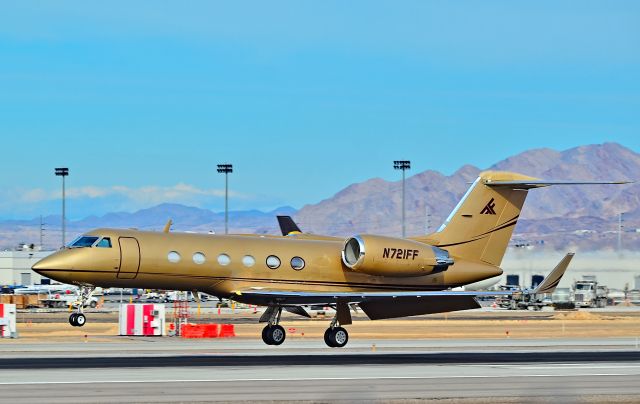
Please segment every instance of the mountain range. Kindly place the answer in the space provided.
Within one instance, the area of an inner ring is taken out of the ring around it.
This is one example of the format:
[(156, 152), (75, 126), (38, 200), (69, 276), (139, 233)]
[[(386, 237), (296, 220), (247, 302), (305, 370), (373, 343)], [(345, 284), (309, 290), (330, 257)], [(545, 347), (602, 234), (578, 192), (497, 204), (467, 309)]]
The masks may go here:
[[(604, 250), (617, 248), (619, 214), (623, 213), (623, 248), (637, 250), (640, 245), (640, 233), (635, 232), (640, 226), (640, 182), (627, 185), (605, 186), (561, 186), (530, 191), (512, 242), (519, 245), (534, 245), (543, 248)], [(240, 233), (278, 233), (276, 214), (292, 215), (304, 231), (320, 234), (346, 236), (358, 233), (372, 233), (396, 236), (401, 235), (401, 181), (387, 181), (380, 178), (375, 178), (351, 185), (322, 201), (304, 206), (298, 211), (290, 207), (284, 207), (268, 212), (254, 210), (229, 212), (230, 231)], [(501, 161), (485, 169), (513, 171), (550, 180), (640, 180), (640, 154), (614, 142), (595, 145), (587, 145), (561, 151), (544, 148), (529, 150)], [(407, 235), (416, 235), (434, 231), (444, 220), (482, 169), (466, 164), (449, 176), (432, 170), (417, 173), (406, 179), (406, 221)], [(122, 212), (90, 217), (68, 223), (68, 237), (96, 227), (122, 227), (155, 230), (161, 229), (169, 218), (174, 219), (174, 231), (221, 232), (224, 228), (224, 213), (176, 204), (162, 204), (132, 213)], [(12, 248), (19, 243), (39, 243), (39, 218), (28, 221), (0, 221), (0, 248)], [(52, 247), (58, 244), (60, 216), (48, 216), (43, 220), (49, 224), (45, 233), (45, 246)]]

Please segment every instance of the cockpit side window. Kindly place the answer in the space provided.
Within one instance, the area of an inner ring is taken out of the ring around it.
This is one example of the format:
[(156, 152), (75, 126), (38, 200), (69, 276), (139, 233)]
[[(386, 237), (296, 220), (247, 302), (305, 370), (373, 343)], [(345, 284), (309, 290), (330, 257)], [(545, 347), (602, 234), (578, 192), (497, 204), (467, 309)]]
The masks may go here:
[(71, 248), (90, 247), (99, 239), (99, 237), (93, 236), (82, 236), (70, 245)]
[(112, 246), (111, 241), (109, 237), (103, 237), (96, 245), (96, 247), (105, 248), (111, 248)]

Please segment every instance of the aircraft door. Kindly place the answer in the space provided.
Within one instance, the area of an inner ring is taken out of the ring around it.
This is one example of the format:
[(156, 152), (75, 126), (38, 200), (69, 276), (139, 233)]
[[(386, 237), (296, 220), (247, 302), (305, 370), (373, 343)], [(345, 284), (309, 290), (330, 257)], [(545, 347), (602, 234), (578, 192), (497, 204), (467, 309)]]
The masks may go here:
[(120, 248), (120, 265), (117, 277), (121, 279), (135, 279), (138, 273), (140, 265), (140, 247), (137, 239), (130, 237), (121, 237), (118, 239)]

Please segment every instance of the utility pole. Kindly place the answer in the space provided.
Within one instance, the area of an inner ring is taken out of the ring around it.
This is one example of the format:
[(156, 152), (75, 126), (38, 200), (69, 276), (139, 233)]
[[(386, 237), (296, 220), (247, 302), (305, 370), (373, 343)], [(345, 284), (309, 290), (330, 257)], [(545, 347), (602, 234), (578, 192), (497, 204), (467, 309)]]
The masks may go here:
[(55, 168), (55, 176), (62, 176), (62, 248), (64, 248), (66, 244), (66, 208), (65, 181), (65, 177), (69, 175), (69, 169), (65, 167), (61, 167), (59, 168)]
[(622, 243), (623, 223), (623, 212), (622, 212), (618, 214), (618, 235), (617, 246), (618, 254), (622, 254)]
[(428, 205), (425, 205), (425, 222), (426, 220), (425, 227), (425, 234), (429, 234), (430, 233), (431, 221), (431, 217), (430, 210)]
[(224, 164), (217, 164), (217, 172), (225, 174), (225, 234), (228, 234), (228, 174), (233, 172), (233, 165), (226, 163)]
[(406, 160), (395, 160), (394, 163), (394, 169), (398, 170), (402, 170), (402, 238), (406, 237), (405, 209), (405, 171), (410, 169), (410, 161)]
[(45, 224), (43, 221), (43, 217), (41, 214), (40, 216), (39, 241), (40, 249), (42, 252), (43, 248), (43, 240), (45, 228)]

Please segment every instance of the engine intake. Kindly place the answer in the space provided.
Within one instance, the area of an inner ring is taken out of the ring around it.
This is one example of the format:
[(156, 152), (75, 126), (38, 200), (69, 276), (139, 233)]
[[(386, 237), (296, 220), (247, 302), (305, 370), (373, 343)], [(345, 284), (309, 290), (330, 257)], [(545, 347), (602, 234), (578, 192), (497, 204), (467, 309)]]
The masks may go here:
[(346, 239), (342, 253), (342, 259), (345, 266), (354, 271), (379, 276), (406, 277), (421, 276), (445, 270), (454, 263), (447, 251), (430, 245), (411, 240), (373, 235), (357, 235)]

